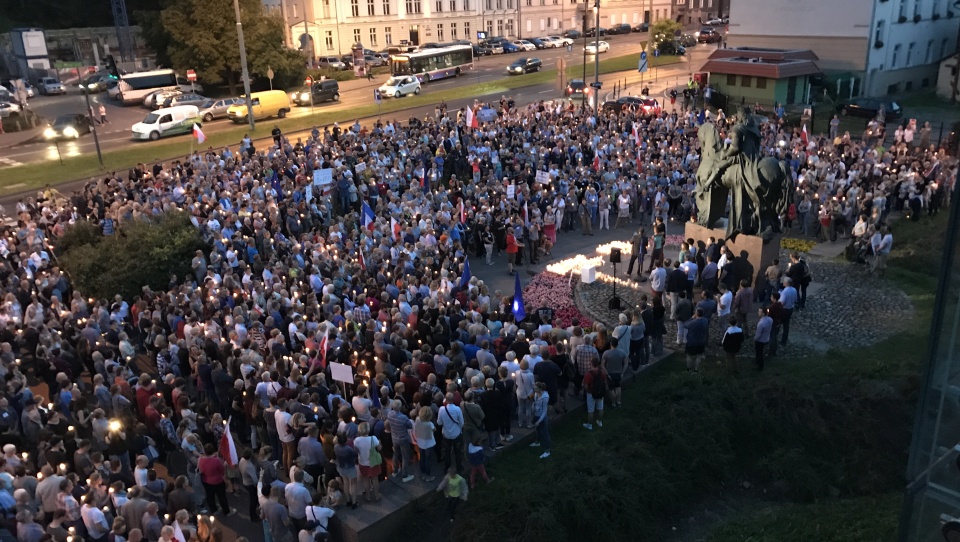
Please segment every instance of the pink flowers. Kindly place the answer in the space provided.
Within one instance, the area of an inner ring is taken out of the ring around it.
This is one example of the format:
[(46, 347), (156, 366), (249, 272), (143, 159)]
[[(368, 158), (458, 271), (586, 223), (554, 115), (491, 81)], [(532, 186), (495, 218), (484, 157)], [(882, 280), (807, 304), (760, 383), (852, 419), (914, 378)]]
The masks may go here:
[(666, 246), (676, 247), (680, 247), (682, 243), (686, 240), (682, 235), (667, 235), (664, 242)]
[[(563, 276), (548, 272), (542, 272), (534, 277), (532, 281), (524, 288), (523, 296), (525, 305), (529, 312), (542, 307), (553, 308), (555, 317), (560, 320), (562, 327), (570, 327), (572, 319), (576, 318), (580, 320), (581, 325), (586, 326), (592, 325), (592, 321), (580, 312), (575, 304), (569, 276)], [(580, 280), (577, 276), (573, 280)]]

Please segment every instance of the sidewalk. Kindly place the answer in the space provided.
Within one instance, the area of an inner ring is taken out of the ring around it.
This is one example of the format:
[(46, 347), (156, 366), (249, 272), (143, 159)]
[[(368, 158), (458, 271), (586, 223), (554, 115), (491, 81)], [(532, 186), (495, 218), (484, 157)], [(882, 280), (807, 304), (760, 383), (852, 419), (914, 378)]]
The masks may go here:
[(44, 128), (43, 126), (17, 132), (7, 132), (0, 135), (0, 149), (5, 149), (25, 144), (38, 137), (43, 133)]

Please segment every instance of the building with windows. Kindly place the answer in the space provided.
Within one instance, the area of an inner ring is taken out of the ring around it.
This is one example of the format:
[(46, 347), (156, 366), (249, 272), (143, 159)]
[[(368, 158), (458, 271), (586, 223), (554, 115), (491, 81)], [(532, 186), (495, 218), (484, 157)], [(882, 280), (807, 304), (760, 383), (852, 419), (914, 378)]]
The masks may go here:
[(811, 50), (783, 50), (748, 48), (727, 48), (714, 51), (699, 71), (710, 73), (710, 85), (725, 97), (728, 107), (745, 103), (751, 105), (758, 104), (771, 110), (775, 104), (789, 105), (808, 102), (811, 77), (820, 75), (816, 56)]
[[(264, 0), (264, 6), (279, 13), (287, 23), (287, 44), (312, 58), (323, 55), (347, 55), (356, 42), (377, 51), (390, 46), (417, 45), (463, 40), (477, 41), (477, 32), (486, 32), (487, 37), (500, 36), (515, 39), (559, 34), (570, 29), (582, 29), (584, 13), (589, 13), (588, 28), (595, 25), (593, 2), (565, 0)], [(672, 17), (672, 0), (600, 0), (600, 26), (608, 28), (613, 25), (627, 23), (632, 25)]]
[(812, 49), (819, 59), (818, 65), (827, 73), (854, 75), (858, 80), (858, 94), (872, 96), (898, 93), (935, 85), (940, 61), (956, 52), (960, 11), (960, 3), (955, 0), (838, 0), (830, 2), (811, 0), (737, 0), (731, 3), (731, 18), (727, 38), (728, 46), (788, 49)]
[(729, 0), (674, 0), (673, 12), (675, 20), (685, 25), (701, 24), (709, 19), (726, 17), (729, 12)]

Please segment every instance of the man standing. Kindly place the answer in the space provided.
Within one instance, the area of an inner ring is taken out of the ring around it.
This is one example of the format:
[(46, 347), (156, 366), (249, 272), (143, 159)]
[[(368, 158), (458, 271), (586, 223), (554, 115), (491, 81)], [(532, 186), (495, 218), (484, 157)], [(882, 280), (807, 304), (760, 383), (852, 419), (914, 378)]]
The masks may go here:
[[(453, 393), (447, 393), (444, 405), (440, 407), (437, 417), (437, 423), (442, 428), (443, 442), (442, 452), (445, 463), (445, 468), (449, 470), (452, 460), (455, 460), (457, 472), (462, 472), (462, 455), (463, 446), (462, 431), (464, 424), (463, 414), (459, 406), (453, 403), (455, 398)], [(411, 479), (414, 477), (409, 475)]]
[(792, 280), (788, 277), (783, 279), (784, 288), (779, 299), (783, 306), (783, 319), (782, 323), (783, 329), (783, 336), (780, 345), (785, 347), (789, 339), (790, 323), (797, 301), (798, 297), (797, 291), (793, 286)]
[(699, 372), (699, 368), (703, 360), (705, 350), (708, 338), (709, 326), (709, 319), (706, 317), (702, 308), (697, 308), (693, 318), (683, 324), (686, 331), (686, 345), (685, 349), (687, 366), (687, 372)]
[(101, 125), (108, 123), (106, 110), (105, 105), (101, 103), (99, 106), (99, 110), (100, 122)]
[[(677, 306), (679, 298), (679, 293), (686, 290), (686, 275), (680, 268), (680, 260), (673, 262), (672, 269), (667, 276), (665, 286), (665, 290), (668, 295), (668, 299), (670, 304), (670, 320), (677, 320)], [(670, 267), (670, 263), (668, 259), (664, 267)]]
[[(882, 277), (885, 271), (886, 261), (892, 248), (893, 238), (888, 226), (884, 225), (880, 229), (879, 233), (874, 236), (872, 242), (874, 253), (873, 265), (871, 271)], [(880, 238), (878, 242), (876, 240), (878, 236)]]
[(780, 296), (779, 292), (775, 291), (770, 294), (768, 302), (769, 302), (768, 313), (773, 322), (771, 336), (769, 357), (772, 358), (777, 354), (777, 343), (783, 320), (784, 314), (783, 305), (780, 301)]
[(737, 361), (737, 356), (741, 348), (744, 337), (743, 331), (738, 325), (737, 317), (731, 317), (729, 321), (729, 325), (724, 334), (722, 339), (721, 344), (726, 356), (727, 369), (734, 374), (738, 372)]
[(764, 350), (770, 341), (773, 322), (768, 313), (768, 309), (760, 308), (758, 314), (759, 319), (755, 334), (755, 359), (757, 370), (762, 371), (764, 367)]
[(604, 406), (604, 398), (608, 391), (608, 375), (605, 370), (601, 367), (601, 362), (599, 358), (594, 358), (591, 364), (591, 368), (584, 376), (583, 382), (587, 406), (587, 422), (582, 425), (588, 430), (592, 430), (594, 418), (596, 412), (596, 422), (598, 427), (602, 427), (602, 421)]
[(635, 232), (631, 240), (631, 257), (628, 265), (627, 276), (629, 277), (632, 273), (635, 263), (639, 260), (638, 275), (637, 279), (642, 279), (642, 272), (644, 264), (644, 258), (646, 249), (647, 239), (645, 232), (645, 228), (641, 228), (636, 232)]
[(806, 298), (806, 290), (812, 280), (812, 275), (805, 260), (800, 257), (798, 252), (795, 251), (791, 253), (791, 264), (788, 269), (786, 275), (793, 281), (793, 285), (798, 291), (798, 299), (796, 308), (800, 310), (804, 309)]
[(663, 301), (667, 277), (667, 273), (661, 261), (656, 261), (654, 270), (650, 273), (650, 285), (653, 299), (660, 299)]
[(735, 295), (733, 299), (733, 303), (731, 308), (734, 315), (740, 325), (745, 329), (749, 329), (748, 316), (752, 311), (753, 303), (753, 290), (748, 280), (744, 278), (740, 284), (740, 288)]

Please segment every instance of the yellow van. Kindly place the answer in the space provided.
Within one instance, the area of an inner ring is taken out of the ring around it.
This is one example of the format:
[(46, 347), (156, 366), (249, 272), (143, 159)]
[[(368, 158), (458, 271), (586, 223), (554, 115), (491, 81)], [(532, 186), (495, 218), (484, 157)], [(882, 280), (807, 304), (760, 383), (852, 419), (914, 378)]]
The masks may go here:
[[(250, 94), (254, 119), (259, 120), (274, 116), (284, 118), (291, 109), (289, 97), (283, 90), (274, 90), (270, 91), (256, 92)], [(245, 96), (241, 96), (237, 104), (230, 107), (227, 113), (227, 117), (236, 123), (241, 123), (246, 122), (248, 113)]]

